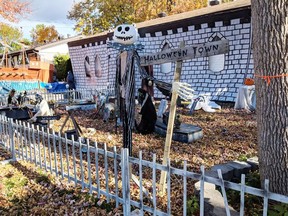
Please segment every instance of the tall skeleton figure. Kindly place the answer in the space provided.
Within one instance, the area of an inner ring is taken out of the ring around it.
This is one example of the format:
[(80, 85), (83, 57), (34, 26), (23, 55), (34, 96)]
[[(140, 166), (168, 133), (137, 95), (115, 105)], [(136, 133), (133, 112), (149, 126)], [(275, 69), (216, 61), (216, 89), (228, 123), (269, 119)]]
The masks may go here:
[(143, 47), (141, 44), (137, 44), (138, 34), (137, 30), (134, 25), (124, 24), (117, 26), (114, 32), (113, 41), (109, 43), (110, 47), (119, 50), (120, 52), (117, 58), (116, 65), (117, 66), (116, 73), (116, 83), (117, 107), (120, 108), (120, 117), (123, 123), (123, 147), (129, 149), (129, 155), (133, 154), (132, 153), (132, 131), (134, 127), (135, 117), (135, 57), (139, 57), (137, 51), (143, 49)]
[(148, 75), (144, 68), (140, 64), (140, 57), (137, 51), (141, 50), (145, 47), (137, 42), (138, 37), (138, 33), (135, 25), (122, 24), (116, 27), (114, 31), (113, 41), (108, 43), (109, 47), (119, 50), (120, 52), (117, 59), (116, 82), (117, 107), (120, 107), (120, 116), (123, 122), (123, 147), (129, 149), (129, 155), (133, 154), (132, 153), (132, 131), (134, 126), (135, 120), (135, 66), (137, 66), (139, 70), (142, 79), (155, 83), (157, 88), (165, 95), (168, 96), (170, 95), (172, 91), (177, 91), (180, 97), (185, 100), (189, 100), (193, 96), (193, 91), (187, 83), (174, 82), (173, 84), (166, 83), (162, 81), (156, 79), (152, 76)]

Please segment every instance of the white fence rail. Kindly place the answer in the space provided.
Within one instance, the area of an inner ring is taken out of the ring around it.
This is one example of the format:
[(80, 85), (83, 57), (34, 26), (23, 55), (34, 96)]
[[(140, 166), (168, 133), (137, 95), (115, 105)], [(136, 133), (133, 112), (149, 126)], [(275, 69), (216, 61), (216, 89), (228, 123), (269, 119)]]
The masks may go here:
[[(230, 182), (223, 180), (221, 170), (218, 170), (218, 178), (210, 177), (205, 175), (204, 167), (201, 167), (201, 174), (188, 171), (186, 161), (182, 169), (172, 167), (168, 159), (166, 167), (156, 162), (156, 154), (153, 155), (153, 161), (142, 160), (142, 152), (139, 152), (139, 158), (129, 157), (127, 148), (120, 151), (115, 147), (109, 152), (105, 144), (91, 143), (87, 140), (80, 139), (75, 141), (72, 136), (72, 140), (68, 139), (60, 134), (53, 131), (47, 131), (43, 128), (35, 127), (26, 122), (14, 121), (1, 115), (0, 120), (0, 140), (2, 145), (11, 152), (14, 160), (20, 159), (29, 161), (44, 170), (53, 173), (57, 176), (62, 178), (66, 178), (71, 182), (81, 185), (82, 189), (89, 188), (89, 193), (96, 192), (98, 198), (105, 197), (107, 203), (114, 200), (116, 207), (122, 204), (124, 215), (130, 215), (131, 210), (131, 206), (140, 210), (141, 216), (148, 212), (154, 215), (187, 215), (187, 203), (190, 183), (195, 180), (200, 181), (200, 215), (204, 216), (204, 182), (212, 183), (220, 187), (224, 198), (226, 214), (230, 215), (225, 189), (232, 189), (240, 192), (241, 202), (240, 215), (244, 215), (244, 208), (245, 194), (251, 194), (263, 198), (263, 215), (267, 215), (268, 204), (268, 200), (278, 201), (282, 203), (288, 203), (288, 197), (283, 195), (273, 193), (269, 191), (269, 183), (266, 179), (264, 189), (258, 189), (245, 185), (245, 176), (242, 174), (241, 184)], [(167, 171), (167, 196), (164, 206), (162, 201), (158, 200), (160, 196), (157, 187), (157, 175), (159, 178), (160, 170)], [(176, 176), (182, 188), (182, 195), (180, 194), (182, 202), (182, 208), (180, 208), (179, 203), (171, 203), (172, 192), (171, 183)], [(133, 175), (132, 179), (137, 179), (137, 193), (132, 193), (131, 188), (135, 188), (135, 182), (131, 181), (130, 175), (132, 166), (133, 173), (138, 173), (138, 176)]]
[[(95, 97), (99, 97), (102, 93), (103, 94), (107, 96), (115, 96), (115, 89), (112, 87), (97, 87), (99, 88), (90, 89), (86, 89), (68, 90), (57, 92), (50, 93), (45, 89), (40, 89), (28, 90), (27, 92), (27, 96), (31, 99), (35, 99), (35, 95), (36, 93), (41, 94), (44, 99), (48, 101), (53, 101), (56, 103), (67, 103), (71, 101), (79, 100), (83, 99), (84, 100), (89, 100), (94, 101)], [(0, 95), (0, 106), (4, 106), (7, 105), (7, 101), (8, 95)]]
[(103, 94), (107, 95), (114, 96), (114, 88), (110, 88), (104, 87), (103, 88), (99, 87), (100, 88), (90, 89), (85, 89), (69, 90), (58, 92), (49, 93), (44, 91), (30, 91), (28, 92), (28, 96), (31, 96), (36, 94), (34, 93), (38, 93), (42, 95), (44, 99), (46, 99), (48, 101), (52, 100), (56, 102), (61, 102), (69, 100), (86, 99), (94, 100), (95, 97), (100, 95)]

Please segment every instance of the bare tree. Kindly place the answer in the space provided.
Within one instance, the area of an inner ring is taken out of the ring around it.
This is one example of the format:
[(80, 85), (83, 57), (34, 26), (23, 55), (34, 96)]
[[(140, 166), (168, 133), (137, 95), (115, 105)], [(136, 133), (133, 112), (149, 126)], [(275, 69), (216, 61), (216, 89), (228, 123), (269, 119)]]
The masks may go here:
[(253, 42), (253, 52), (256, 90), (257, 112), (258, 141), (259, 153), (259, 161), (261, 180), (269, 178), (271, 191), (283, 194), (288, 195), (288, 76), (288, 25), (287, 10), (288, 0), (251, 0), (252, 14)]

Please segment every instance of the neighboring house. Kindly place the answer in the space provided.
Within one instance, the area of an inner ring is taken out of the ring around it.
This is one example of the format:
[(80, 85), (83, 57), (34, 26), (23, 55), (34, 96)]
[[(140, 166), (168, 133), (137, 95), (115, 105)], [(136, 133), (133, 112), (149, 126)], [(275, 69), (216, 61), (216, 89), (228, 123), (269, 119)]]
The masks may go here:
[(69, 54), (68, 45), (66, 44), (72, 41), (84, 38), (86, 36), (81, 35), (79, 36), (77, 36), (71, 37), (54, 42), (42, 45), (34, 48), (41, 60), (41, 61), (46, 62), (53, 63), (54, 57), (55, 55), (62, 54)]
[[(26, 49), (22, 51), (18, 51), (12, 52), (6, 54), (3, 62), (4, 64), (0, 66), (0, 80), (3, 82), (15, 82), (25, 81), (25, 82), (29, 81), (33, 82), (37, 81), (44, 82), (48, 82), (52, 81), (53, 72), (54, 72), (54, 65), (48, 62), (43, 62), (38, 54), (38, 51), (34, 48), (29, 48), (31, 49)], [(1, 54), (0, 58), (2, 58)]]
[[(42, 82), (46, 83), (54, 81), (53, 80), (54, 67), (53, 62), (54, 56), (61, 54), (69, 54), (68, 47), (67, 43), (71, 41), (83, 38), (85, 36), (75, 36), (40, 46), (19, 51), (10, 52), (5, 54), (3, 59), (3, 55), (0, 55), (0, 60), (4, 59), (0, 68), (0, 86), (4, 86), (3, 82), (9, 82), (6, 86), (19, 86), (24, 86), (19, 82), (25, 81), (25, 86), (30, 87), (29, 82), (33, 83)], [(32, 85), (33, 87), (36, 85)]]
[[(209, 57), (203, 57), (184, 61), (182, 67), (181, 81), (191, 84), (196, 94), (202, 94), (211, 95), (213, 100), (228, 101), (235, 101), (238, 89), (243, 83), (244, 77), (253, 77), (253, 59), (251, 51), (251, 4), (250, 0), (239, 0), (232, 2), (174, 15), (159, 18), (136, 24), (140, 37), (139, 41), (145, 46), (144, 50), (140, 54), (157, 52), (168, 49), (178, 48), (181, 41), (185, 41), (186, 46), (200, 44), (225, 39), (229, 40), (229, 52), (221, 55)], [(76, 88), (93, 88), (109, 84), (113, 86), (115, 82), (116, 64), (116, 57), (120, 52), (107, 47), (107, 41), (112, 40), (113, 32), (103, 32), (103, 33), (82, 39), (73, 41), (68, 43), (70, 56), (72, 61), (73, 69), (77, 85)], [(155, 77), (166, 82), (172, 82), (175, 69), (175, 62), (158, 65), (153, 65), (153, 73)], [(139, 88), (141, 84), (140, 75), (136, 70), (136, 88)], [(154, 98), (163, 98), (164, 96), (155, 88)], [(96, 76), (96, 71), (101, 71), (101, 76)]]

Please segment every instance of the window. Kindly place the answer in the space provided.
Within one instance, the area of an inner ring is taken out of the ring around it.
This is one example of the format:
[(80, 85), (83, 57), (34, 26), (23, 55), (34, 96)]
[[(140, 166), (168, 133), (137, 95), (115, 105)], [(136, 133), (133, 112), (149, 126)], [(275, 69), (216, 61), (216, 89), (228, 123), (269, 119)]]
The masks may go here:
[[(161, 73), (165, 73), (166, 74), (171, 72), (172, 70), (172, 63), (170, 62), (162, 64), (161, 65), (160, 69)], [(162, 49), (162, 51), (164, 51), (170, 49), (170, 47), (168, 43), (165, 43)]]
[(102, 77), (102, 69), (100, 56), (97, 54), (96, 53), (95, 59), (95, 63), (94, 61), (95, 67), (95, 76), (99, 78)]
[[(209, 70), (213, 72), (219, 72), (223, 70), (224, 70), (225, 62), (225, 56), (224, 54), (221, 54), (217, 55), (209, 56), (208, 60)], [(208, 40), (210, 42), (219, 41), (225, 39), (225, 37), (220, 33), (213, 33)]]

